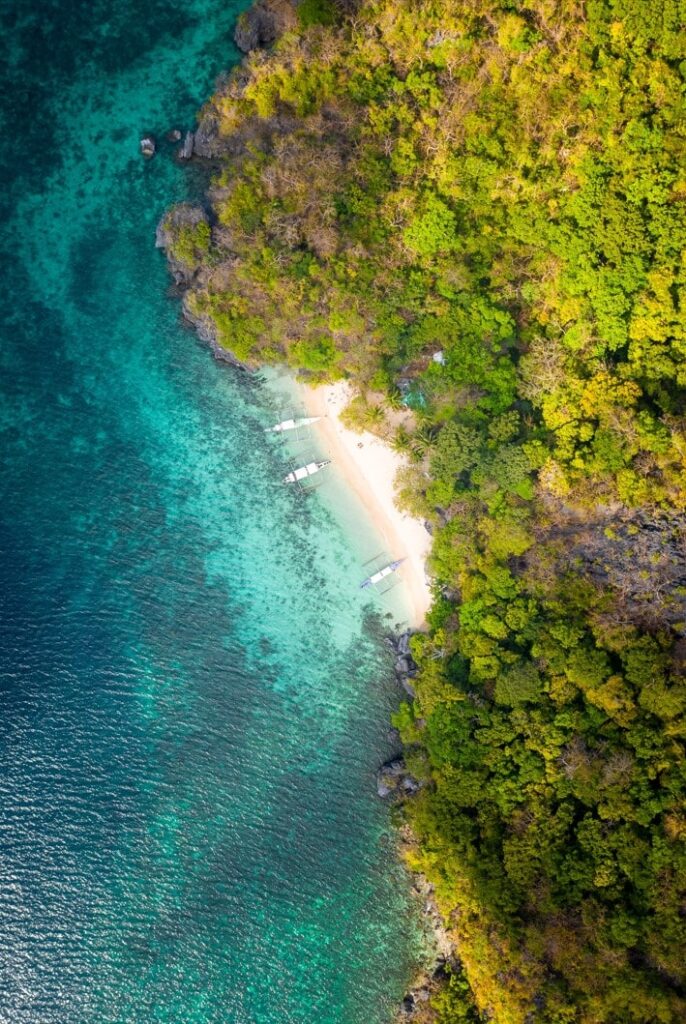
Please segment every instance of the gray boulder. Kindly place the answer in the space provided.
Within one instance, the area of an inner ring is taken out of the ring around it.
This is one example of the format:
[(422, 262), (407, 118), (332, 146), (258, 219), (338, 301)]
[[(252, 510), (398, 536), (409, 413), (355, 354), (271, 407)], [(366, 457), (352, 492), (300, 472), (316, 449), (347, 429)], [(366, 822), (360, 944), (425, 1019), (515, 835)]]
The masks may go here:
[(277, 22), (274, 12), (267, 3), (260, 1), (239, 16), (234, 35), (235, 44), (242, 52), (247, 53), (253, 50), (271, 45), (276, 40), (278, 33)]
[(140, 138), (140, 149), (141, 153), (146, 159), (150, 159), (156, 153), (156, 142), (154, 136), (150, 134), (146, 134)]
[(205, 106), (201, 112), (198, 125), (194, 134), (193, 145), (193, 151), (196, 156), (211, 159), (218, 157), (226, 148), (222, 143), (219, 137), (219, 114), (210, 102)]
[(397, 800), (406, 798), (415, 794), (422, 787), (422, 783), (409, 773), (402, 757), (397, 757), (385, 763), (377, 772), (377, 795), (383, 799), (391, 798)]
[(412, 685), (407, 677), (404, 677), (399, 680), (404, 691), (412, 700), (416, 700), (416, 690)]
[(189, 203), (179, 203), (171, 208), (163, 217), (157, 225), (155, 243), (157, 248), (169, 250), (173, 243), (173, 239), (180, 229), (184, 227), (195, 227), (202, 222), (208, 222), (207, 214), (201, 206)]
[(280, 35), (297, 24), (296, 10), (298, 0), (258, 0), (253, 6), (239, 16), (234, 35), (234, 39), (238, 48), (245, 53), (272, 45)]
[(395, 672), (400, 677), (410, 675), (412, 668), (412, 663), (410, 658), (404, 655), (398, 656), (395, 661)]
[(183, 145), (181, 147), (178, 152), (179, 159), (186, 160), (190, 159), (193, 155), (194, 151), (194, 133), (190, 131), (187, 131), (184, 137)]

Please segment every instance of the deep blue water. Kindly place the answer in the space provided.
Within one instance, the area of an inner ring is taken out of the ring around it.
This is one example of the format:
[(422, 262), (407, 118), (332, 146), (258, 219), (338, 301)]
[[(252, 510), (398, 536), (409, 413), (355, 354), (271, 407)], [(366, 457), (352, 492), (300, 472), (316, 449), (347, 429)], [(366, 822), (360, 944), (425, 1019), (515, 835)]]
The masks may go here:
[(177, 167), (166, 147), (148, 164), (138, 154), (139, 133), (188, 126), (215, 79), (237, 56), (230, 39), (239, 5), (214, 1), (14, 2), (0, 4), (5, 70), (2, 83), (0, 365), (0, 1021), (15, 1024), (283, 1024), (377, 1024), (390, 1020), (420, 948), (405, 877), (397, 863), (387, 811), (374, 796), (374, 769), (390, 752), (387, 717), (398, 699), (380, 637), (382, 628), (358, 594), (360, 552), (319, 494), (303, 502), (279, 484), (284, 459), (263, 431), (276, 409), (274, 394), (217, 364), (181, 324), (153, 233), (163, 209), (199, 187), (195, 172)]

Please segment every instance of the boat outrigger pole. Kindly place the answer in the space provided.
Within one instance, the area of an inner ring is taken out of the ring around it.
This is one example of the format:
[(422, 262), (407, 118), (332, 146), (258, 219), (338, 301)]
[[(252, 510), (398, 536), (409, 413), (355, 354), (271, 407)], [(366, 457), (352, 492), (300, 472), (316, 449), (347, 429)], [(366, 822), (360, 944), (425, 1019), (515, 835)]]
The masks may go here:
[(296, 429), (300, 427), (306, 427), (316, 422), (321, 418), (318, 416), (301, 418), (297, 419), (293, 418), (285, 420), (265, 430), (268, 432), (284, 432)]

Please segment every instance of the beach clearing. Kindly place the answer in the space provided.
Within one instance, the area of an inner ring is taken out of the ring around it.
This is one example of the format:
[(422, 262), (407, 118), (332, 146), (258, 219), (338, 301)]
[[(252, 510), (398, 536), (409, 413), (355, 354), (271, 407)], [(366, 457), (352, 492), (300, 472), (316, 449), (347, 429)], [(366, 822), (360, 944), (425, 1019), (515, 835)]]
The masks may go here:
[(316, 426), (325, 440), (332, 458), (346, 481), (362, 503), (388, 549), (389, 560), (405, 559), (397, 573), (406, 586), (412, 612), (410, 625), (414, 628), (422, 627), (432, 600), (426, 576), (426, 562), (430, 549), (431, 539), (422, 522), (401, 511), (395, 503), (395, 476), (407, 464), (404, 456), (390, 448), (383, 440), (368, 432), (356, 433), (341, 423), (340, 414), (353, 396), (352, 390), (346, 381), (315, 387), (303, 386), (303, 399), (309, 415), (322, 417)]

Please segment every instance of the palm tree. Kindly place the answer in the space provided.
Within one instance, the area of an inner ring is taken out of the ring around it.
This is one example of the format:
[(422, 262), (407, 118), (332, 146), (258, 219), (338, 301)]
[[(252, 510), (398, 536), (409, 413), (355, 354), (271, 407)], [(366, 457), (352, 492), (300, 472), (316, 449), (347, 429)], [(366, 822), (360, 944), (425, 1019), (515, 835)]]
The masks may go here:
[(399, 388), (394, 386), (389, 389), (385, 399), (385, 403), (390, 410), (395, 411), (401, 410), (404, 406), (404, 402), (403, 395)]
[(400, 425), (390, 441), (390, 445), (394, 450), (403, 454), (410, 454), (412, 450), (412, 435), (407, 431), (405, 427)]
[(424, 424), (420, 426), (412, 437), (412, 443), (411, 448), (413, 456), (417, 461), (421, 461), (434, 446), (438, 436), (439, 430), (437, 426), (428, 424)]

